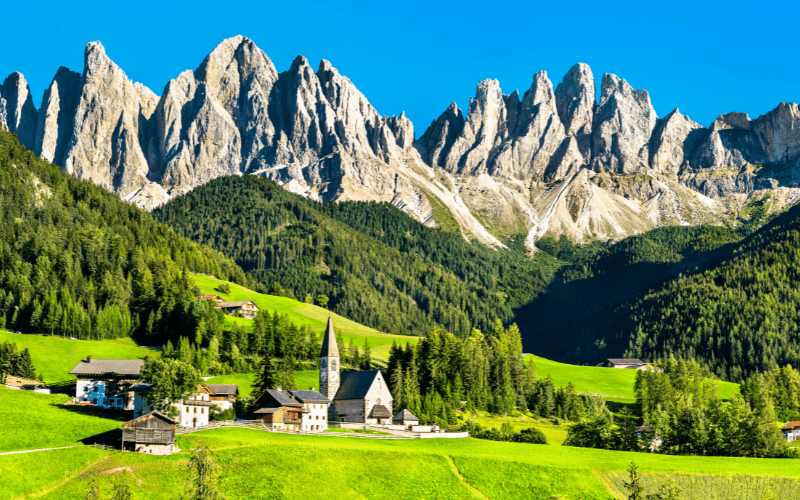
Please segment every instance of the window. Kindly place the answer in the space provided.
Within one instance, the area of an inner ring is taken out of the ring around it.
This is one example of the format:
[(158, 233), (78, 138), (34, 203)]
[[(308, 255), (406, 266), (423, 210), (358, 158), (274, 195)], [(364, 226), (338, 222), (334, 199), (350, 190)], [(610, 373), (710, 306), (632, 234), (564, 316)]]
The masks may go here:
[(94, 392), (98, 392), (99, 391), (99, 387), (98, 386), (94, 386), (93, 389)]
[(201, 408), (201, 414), (204, 414), (204, 408)]
[(194, 407), (194, 412), (196, 415), (197, 411), (197, 407)]

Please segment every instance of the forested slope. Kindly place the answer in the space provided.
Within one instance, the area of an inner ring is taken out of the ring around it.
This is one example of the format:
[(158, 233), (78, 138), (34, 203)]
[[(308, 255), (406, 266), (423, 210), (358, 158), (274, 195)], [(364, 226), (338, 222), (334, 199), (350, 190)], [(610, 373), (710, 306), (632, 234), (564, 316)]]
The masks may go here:
[(55, 165), (37, 158), (20, 144), (16, 136), (0, 129), (0, 326), (23, 331), (43, 331), (86, 339), (96, 339), (151, 334), (150, 343), (166, 342), (166, 338), (192, 334), (198, 316), (193, 284), (183, 270), (213, 274), (238, 283), (250, 283), (250, 279), (235, 263), (218, 252), (180, 237), (170, 228), (154, 221), (148, 213), (123, 201), (117, 196), (87, 181), (77, 180)]
[(508, 321), (513, 320), (513, 308), (526, 303), (543, 289), (548, 279), (544, 266), (556, 260), (546, 255), (534, 260), (520, 252), (497, 251), (474, 242), (469, 244), (461, 236), (427, 228), (388, 204), (354, 202), (334, 203), (324, 206), (288, 192), (271, 181), (251, 176), (219, 178), (171, 201), (153, 213), (155, 218), (171, 226), (180, 234), (224, 252), (256, 278), (278, 293), (281, 289), (301, 300), (323, 294), (330, 298), (328, 308), (353, 320), (386, 332), (423, 335), (437, 325), (456, 333), (467, 334), (473, 326), (488, 331), (496, 318)]

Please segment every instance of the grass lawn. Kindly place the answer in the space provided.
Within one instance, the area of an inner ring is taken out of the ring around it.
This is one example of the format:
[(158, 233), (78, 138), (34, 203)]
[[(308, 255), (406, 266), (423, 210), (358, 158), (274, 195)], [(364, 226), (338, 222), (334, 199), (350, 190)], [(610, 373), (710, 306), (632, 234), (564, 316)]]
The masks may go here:
[[(239, 388), (239, 393), (241, 397), (249, 397), (254, 381), (255, 373), (247, 373), (243, 374), (234, 374), (217, 376), (207, 381), (208, 384), (237, 384)], [(295, 383), (297, 389), (308, 390), (311, 386), (319, 390), (319, 375), (317, 370), (294, 371)]]
[(80, 444), (80, 440), (115, 429), (119, 429), (120, 421), (95, 416), (88, 408), (62, 405), (69, 399), (66, 395), (49, 395), (0, 387), (0, 422), (4, 431), (0, 434), (0, 452), (68, 446)]
[[(293, 323), (301, 326), (306, 325), (315, 330), (322, 332), (326, 326), (328, 316), (333, 317), (334, 327), (341, 337), (343, 345), (338, 346), (342, 349), (352, 341), (360, 349), (364, 348), (365, 337), (369, 339), (373, 360), (380, 365), (384, 365), (388, 359), (390, 347), (394, 341), (403, 346), (409, 341), (413, 346), (419, 341), (419, 337), (397, 335), (382, 333), (338, 315), (316, 305), (306, 304), (292, 299), (257, 293), (239, 285), (203, 275), (192, 275), (203, 294), (218, 294), (228, 301), (251, 300), (262, 310), (266, 310), (271, 312), (278, 311), (282, 314), (287, 314)], [(253, 320), (226, 316), (226, 324), (231, 325), (235, 322), (241, 326), (251, 327)], [(231, 294), (224, 294), (215, 289), (222, 283), (230, 284)]]
[(97, 359), (131, 359), (142, 358), (149, 353), (157, 355), (158, 351), (138, 346), (131, 338), (97, 341), (73, 340), (52, 336), (45, 337), (37, 334), (15, 334), (5, 331), (0, 331), (0, 343), (7, 341), (16, 342), (20, 349), (28, 348), (37, 372), (42, 372), (46, 382), (51, 383), (61, 382), (76, 379), (68, 373), (79, 361), (89, 355)]
[[(533, 355), (525, 358), (527, 364), (529, 357), (533, 357), (536, 368), (537, 377), (542, 378), (550, 375), (556, 388), (565, 387), (571, 380), (577, 392), (585, 394), (597, 394), (605, 397), (618, 398), (631, 401), (635, 400), (634, 385), (636, 374), (636, 370), (570, 365), (549, 360)], [(730, 398), (734, 393), (739, 393), (739, 385), (735, 383), (716, 381), (718, 389), (718, 395), (724, 399)]]
[[(323, 436), (299, 436), (242, 429), (217, 429), (179, 436), (177, 444), (184, 452), (167, 457), (118, 452), (105, 456), (98, 450), (82, 448), (47, 452), (35, 463), (28, 456), (23, 460), (40, 465), (30, 479), (23, 479), (24, 464), (0, 456), (0, 476), (18, 475), (0, 499), (11, 498), (47, 487), (46, 499), (84, 498), (87, 484), (96, 477), (105, 496), (110, 493), (113, 482), (126, 469), (135, 498), (171, 499), (181, 490), (188, 476), (186, 468), (187, 450), (204, 445), (214, 450), (214, 459), (221, 467), (220, 487), (228, 500), (256, 498), (475, 498), (476, 492), (491, 499), (542, 498), (560, 494), (563, 498), (604, 499), (620, 498), (616, 484), (624, 478), (624, 470), (634, 459), (650, 485), (656, 486), (669, 477), (680, 484), (684, 498), (714, 498), (707, 492), (726, 492), (726, 500), (765, 497), (766, 487), (786, 498), (797, 498), (800, 493), (800, 468), (795, 460), (666, 456), (590, 449), (496, 442), (472, 439), (378, 440)], [(91, 469), (78, 476), (63, 473), (86, 467), (87, 461)]]
[(531, 414), (524, 414), (510, 415), (506, 417), (495, 415), (486, 415), (479, 413), (465, 413), (461, 415), (462, 420), (475, 422), (486, 428), (495, 428), (499, 429), (504, 423), (509, 423), (515, 432), (532, 427), (534, 427), (542, 431), (546, 438), (549, 445), (553, 445), (560, 446), (565, 441), (569, 424), (559, 425), (553, 425), (548, 420), (537, 418)]
[[(82, 447), (70, 449), (46, 451), (26, 454), (0, 456), (0, 471), (2, 471), (3, 481), (0, 490), (0, 500), (25, 499), (38, 498), (56, 492), (71, 481), (82, 483), (82, 478), (75, 478), (85, 471), (102, 463), (102, 462), (113, 453), (92, 447)], [(85, 493), (73, 498), (85, 498)]]

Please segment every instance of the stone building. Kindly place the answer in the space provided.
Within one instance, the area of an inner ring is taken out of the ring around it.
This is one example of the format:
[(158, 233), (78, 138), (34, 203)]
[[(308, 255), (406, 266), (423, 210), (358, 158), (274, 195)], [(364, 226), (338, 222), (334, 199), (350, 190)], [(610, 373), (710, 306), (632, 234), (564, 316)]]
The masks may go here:
[(320, 392), (333, 402), (329, 410), (329, 420), (336, 422), (350, 422), (372, 424), (391, 424), (392, 416), (393, 398), (383, 374), (378, 370), (341, 373), (340, 358), (331, 317), (329, 318), (322, 345), (319, 364)]

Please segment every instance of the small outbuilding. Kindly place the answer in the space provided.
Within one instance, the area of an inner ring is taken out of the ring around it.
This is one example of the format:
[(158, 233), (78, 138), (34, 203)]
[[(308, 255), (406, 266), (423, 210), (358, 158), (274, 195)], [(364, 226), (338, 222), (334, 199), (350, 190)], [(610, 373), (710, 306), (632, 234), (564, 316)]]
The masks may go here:
[(125, 451), (126, 443), (137, 452), (159, 455), (169, 455), (180, 450), (175, 447), (175, 429), (176, 421), (156, 411), (152, 411), (146, 414), (122, 424), (123, 431), (121, 448)]
[(791, 421), (786, 423), (781, 429), (787, 442), (792, 442), (796, 440), (800, 439), (800, 421)]
[(612, 368), (644, 370), (648, 369), (649, 365), (641, 360), (634, 358), (609, 358), (604, 362), (599, 365), (599, 366)]
[(406, 409), (404, 409), (394, 416), (392, 423), (395, 425), (405, 425), (403, 426), (419, 425), (419, 418), (412, 413)]

